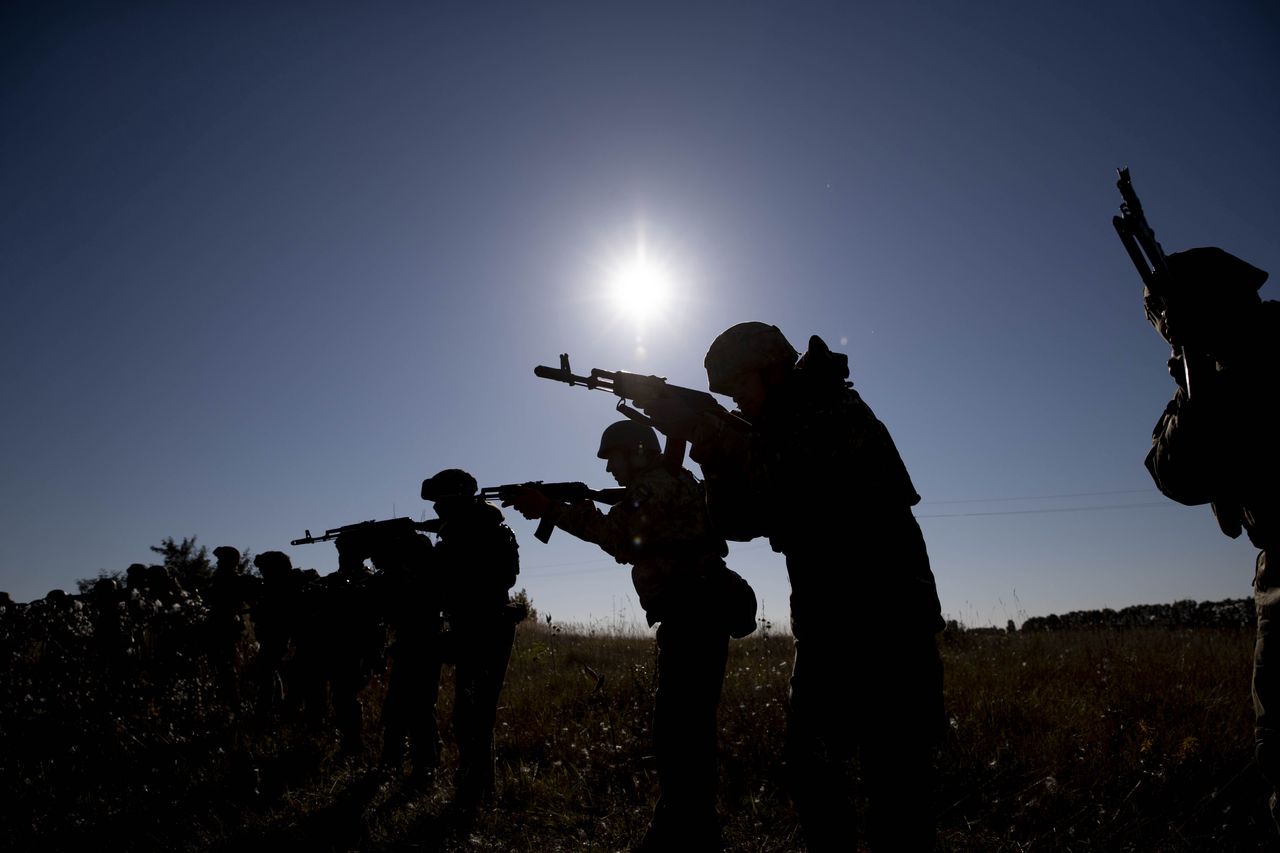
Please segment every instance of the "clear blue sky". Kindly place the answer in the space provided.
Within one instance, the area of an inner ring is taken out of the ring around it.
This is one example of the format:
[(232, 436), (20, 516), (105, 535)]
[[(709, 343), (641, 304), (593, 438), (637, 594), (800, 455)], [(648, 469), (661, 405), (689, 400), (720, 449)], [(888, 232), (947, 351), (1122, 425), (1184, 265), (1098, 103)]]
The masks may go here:
[[(7, 4), (0, 25), (0, 389), (0, 586), (22, 601), (138, 560), (166, 535), (289, 555), (324, 572), (337, 565), (331, 546), (288, 547), (304, 530), (430, 510), (417, 496), (421, 479), (443, 467), (466, 467), (485, 485), (539, 478), (612, 485), (593, 453), (613, 398), (536, 379), (531, 369), (569, 351), (576, 367), (637, 370), (705, 389), (702, 355), (715, 334), (743, 319), (775, 322), (800, 348), (814, 332), (849, 355), (856, 386), (892, 432), (924, 501), (918, 508), (947, 614), (974, 625), (1082, 608), (1249, 595), (1253, 549), (1219, 534), (1207, 508), (1179, 508), (1155, 493), (1141, 461), (1170, 390), (1164, 345), (1142, 317), (1139, 282), (1108, 221), (1118, 207), (1113, 168), (1127, 164), (1166, 251), (1215, 244), (1280, 275), (1280, 15), (1272, 3), (585, 3)], [(533, 523), (508, 513), (523, 547), (520, 583), (556, 621), (603, 622), (640, 617), (626, 570), (561, 531), (546, 547), (532, 538)], [(669, 271), (678, 301), (642, 324), (607, 298), (607, 276), (639, 243)], [(783, 561), (760, 542), (734, 548), (731, 564), (753, 582), (771, 619), (786, 617)]]

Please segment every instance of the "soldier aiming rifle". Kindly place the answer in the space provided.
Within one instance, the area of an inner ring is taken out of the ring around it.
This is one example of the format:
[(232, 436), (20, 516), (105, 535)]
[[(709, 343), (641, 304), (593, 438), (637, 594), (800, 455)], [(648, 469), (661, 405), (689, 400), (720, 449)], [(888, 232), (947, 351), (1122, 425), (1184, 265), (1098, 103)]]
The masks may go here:
[[(553, 500), (569, 503), (573, 503), (584, 500), (590, 500), (610, 506), (616, 505), (625, 495), (625, 489), (621, 488), (592, 489), (581, 482), (566, 482), (546, 483), (542, 481), (531, 481), (519, 484), (509, 484), (482, 488), (479, 493), (479, 498), (484, 501), (497, 501), (506, 506), (524, 489), (536, 489)], [(555, 526), (553, 519), (540, 519), (534, 537), (547, 544)]]
[(346, 535), (356, 538), (385, 536), (397, 532), (438, 532), (441, 524), (440, 519), (429, 519), (417, 522), (405, 516), (382, 520), (371, 520), (328, 529), (321, 536), (313, 536), (308, 528), (303, 538), (291, 540), (290, 545), (295, 546), (331, 541)]
[[(1280, 553), (1280, 501), (1275, 494), (1280, 478), (1280, 447), (1275, 440), (1272, 414), (1280, 403), (1280, 355), (1274, 343), (1280, 339), (1280, 303), (1261, 300), (1258, 291), (1269, 274), (1216, 247), (1195, 248), (1164, 256), (1145, 221), (1125, 169), (1119, 170), (1123, 214), (1112, 221), (1143, 278), (1147, 318), (1174, 351), (1168, 367), (1178, 387), (1155, 428), (1145, 464), (1160, 492), (1184, 505), (1210, 504), (1222, 533), (1236, 539), (1244, 531), (1259, 550), (1253, 581), (1257, 620), (1252, 686), (1255, 714), (1255, 753), (1259, 768), (1273, 788), (1280, 792), (1280, 637), (1273, 636), (1272, 618), (1280, 601)], [(1273, 821), (1280, 813), (1275, 792), (1270, 801)]]
[[(653, 428), (669, 437), (664, 453), (669, 466), (677, 470), (683, 463), (689, 421), (698, 415), (709, 414), (744, 432), (750, 424), (737, 414), (728, 412), (710, 393), (672, 384), (661, 377), (593, 368), (588, 376), (575, 375), (571, 370), (568, 354), (560, 354), (558, 369), (539, 364), (534, 371), (537, 377), (612, 393), (620, 398), (616, 411), (633, 421)], [(664, 402), (680, 413), (680, 417), (660, 417), (653, 413)], [(648, 412), (648, 417), (627, 403), (627, 399)]]

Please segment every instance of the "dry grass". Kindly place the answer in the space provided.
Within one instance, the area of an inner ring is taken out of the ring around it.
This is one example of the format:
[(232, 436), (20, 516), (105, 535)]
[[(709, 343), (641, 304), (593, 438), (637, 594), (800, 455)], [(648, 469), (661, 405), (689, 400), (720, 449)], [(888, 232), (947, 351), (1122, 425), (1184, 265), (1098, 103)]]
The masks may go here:
[[(465, 829), (447, 820), (448, 777), (422, 791), (376, 773), (378, 681), (366, 693), (366, 754), (343, 760), (330, 739), (296, 726), (241, 724), (236, 735), (208, 712), (208, 693), (194, 677), (182, 695), (201, 697), (200, 713), (166, 705), (163, 726), (153, 718), (140, 747), (127, 740), (145, 729), (143, 718), (119, 717), (114, 729), (85, 724), (84, 732), (115, 731), (118, 779), (59, 770), (57, 760), (4, 767), (10, 849), (101, 847), (108, 839), (113, 849), (503, 850), (512, 851), (624, 850), (642, 834), (656, 793), (649, 726), (654, 682), (653, 640), (622, 628), (573, 633), (526, 623), (517, 641), (498, 716), (498, 800)], [(1248, 675), (1252, 638), (1247, 631), (1139, 629), (1028, 634), (948, 633), (942, 637), (951, 732), (940, 761), (939, 824), (943, 849), (954, 851), (1259, 850), (1269, 843), (1264, 788), (1253, 764)], [(742, 851), (789, 851), (801, 849), (779, 766), (791, 656), (789, 636), (761, 633), (733, 643), (721, 709), (722, 805), (727, 848)], [(454, 761), (447, 674), (440, 707), (447, 768)], [(14, 729), (5, 728), (5, 760), (13, 758)], [(65, 760), (66, 742), (44, 745)], [(42, 828), (37, 837), (24, 828), (27, 816)], [(255, 766), (260, 794), (251, 794)]]

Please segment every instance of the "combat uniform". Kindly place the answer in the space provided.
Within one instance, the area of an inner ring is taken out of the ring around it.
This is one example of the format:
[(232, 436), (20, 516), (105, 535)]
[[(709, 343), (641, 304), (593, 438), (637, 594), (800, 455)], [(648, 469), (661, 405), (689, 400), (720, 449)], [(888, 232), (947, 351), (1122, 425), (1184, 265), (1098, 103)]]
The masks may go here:
[(1257, 627), (1252, 684), (1256, 721), (1256, 757), (1260, 768), (1273, 787), (1280, 791), (1280, 627), (1276, 623), (1280, 598), (1280, 500), (1275, 492), (1280, 480), (1280, 444), (1276, 440), (1273, 414), (1280, 405), (1280, 303), (1268, 300), (1254, 307), (1256, 324), (1239, 336), (1244, 348), (1228, 365), (1215, 364), (1209, 374), (1197, 373), (1192, 400), (1179, 387), (1156, 426), (1145, 463), (1161, 493), (1187, 506), (1211, 503), (1221, 530), (1235, 539), (1243, 530), (1258, 551), (1254, 581)]
[(847, 381), (847, 360), (832, 353), (815, 336), (806, 355), (771, 392), (768, 407), (745, 434), (719, 421), (704, 420), (695, 430), (693, 458), (703, 465), (713, 523), (735, 540), (768, 535), (773, 550), (784, 553), (792, 591), (790, 600), (795, 649), (789, 708), (786, 755), (792, 792), (810, 851), (853, 849), (852, 787), (844, 765), (857, 753), (868, 803), (868, 840), (876, 850), (928, 850), (934, 845), (933, 760), (943, 727), (941, 665), (934, 636), (942, 627), (939, 601), (923, 537), (910, 508), (920, 500), (887, 430)]
[(414, 776), (419, 782), (432, 778), (439, 763), (440, 741), (436, 709), (441, 669), (441, 596), (430, 539), (411, 532), (381, 545), (372, 558), (379, 571), (374, 580), (374, 594), (391, 630), (393, 641), (388, 651), (390, 666), (382, 716), (384, 730), (383, 763), (389, 770), (398, 771), (404, 756), (405, 738), (409, 739)]
[[(555, 524), (577, 537), (595, 543), (621, 563), (631, 563), (633, 584), (650, 625), (657, 624), (658, 686), (655, 702), (654, 733), (660, 792), (651, 827), (640, 849), (718, 849), (716, 714), (723, 684), (730, 633), (742, 636), (754, 626), (754, 596), (743, 580), (726, 567), (723, 558), (727, 551), (724, 541), (710, 534), (702, 485), (686, 470), (673, 471), (661, 464), (637, 474), (621, 501), (605, 515), (589, 500), (560, 508)], [(749, 595), (749, 613), (726, 610)]]
[(343, 549), (353, 547), (340, 536), (336, 542), (340, 555), (340, 570), (308, 581), (301, 590), (294, 665), (301, 701), (306, 705), (306, 716), (312, 724), (319, 724), (326, 712), (325, 691), (327, 686), (336, 724), (341, 736), (341, 749), (345, 755), (357, 755), (362, 749), (363, 710), (360, 695), (384, 660), (385, 630), (370, 599), (369, 582), (371, 575), (361, 561), (343, 555)]
[(455, 803), (462, 806), (472, 806), (493, 791), (494, 779), (493, 735), (498, 703), (514, 641), (516, 620), (510, 607), (509, 590), (514, 586), (519, 566), (517, 543), (500, 510), (483, 502), (472, 502), (457, 510), (440, 528), (435, 553), (444, 590), (444, 607), (448, 624), (448, 650), (455, 667), (454, 727), (460, 757), (455, 778)]

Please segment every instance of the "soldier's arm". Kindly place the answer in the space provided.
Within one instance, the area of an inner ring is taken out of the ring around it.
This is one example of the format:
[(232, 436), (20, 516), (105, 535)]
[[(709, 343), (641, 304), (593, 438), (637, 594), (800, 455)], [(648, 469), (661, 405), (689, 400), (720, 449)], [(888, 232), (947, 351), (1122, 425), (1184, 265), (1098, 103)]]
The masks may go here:
[(571, 504), (560, 504), (555, 515), (556, 526), (581, 539), (596, 544), (620, 562), (627, 562), (636, 534), (616, 506), (604, 513), (589, 499)]
[(1212, 502), (1222, 486), (1218, 481), (1221, 475), (1220, 442), (1214, 437), (1215, 427), (1179, 388), (1153, 431), (1152, 445), (1146, 457), (1145, 464), (1159, 490), (1169, 498), (1186, 505), (1199, 505)]

